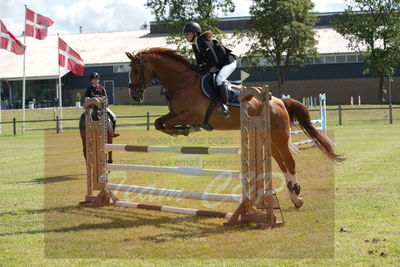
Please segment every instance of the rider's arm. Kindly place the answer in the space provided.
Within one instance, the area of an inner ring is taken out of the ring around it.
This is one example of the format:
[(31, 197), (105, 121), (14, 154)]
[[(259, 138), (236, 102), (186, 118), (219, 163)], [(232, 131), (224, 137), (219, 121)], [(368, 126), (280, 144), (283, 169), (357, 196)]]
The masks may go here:
[(92, 97), (91, 91), (91, 87), (88, 87), (85, 92), (85, 97)]
[(201, 59), (200, 52), (198, 46), (193, 44), (192, 47), (193, 52), (195, 56), (196, 62), (198, 65), (203, 63), (203, 60)]
[(204, 67), (205, 69), (209, 69), (213, 67), (214, 66), (218, 66), (218, 59), (213, 48), (213, 44), (212, 41), (207, 41), (202, 38), (199, 38), (199, 45), (201, 45), (204, 50), (206, 58), (207, 58), (206, 63)]
[(107, 93), (104, 87), (102, 85), (102, 95), (106, 97), (107, 99), (108, 97)]

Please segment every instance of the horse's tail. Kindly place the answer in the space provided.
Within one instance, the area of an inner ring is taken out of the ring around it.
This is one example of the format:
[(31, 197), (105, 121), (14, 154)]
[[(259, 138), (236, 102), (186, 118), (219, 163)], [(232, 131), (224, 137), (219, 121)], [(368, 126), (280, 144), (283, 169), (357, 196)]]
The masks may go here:
[(323, 135), (312, 125), (309, 113), (305, 105), (296, 100), (288, 98), (281, 99), (282, 100), (288, 112), (290, 119), (290, 123), (297, 121), (304, 133), (308, 136), (314, 140), (317, 145), (322, 151), (325, 154), (332, 160), (340, 162), (346, 159), (334, 153), (332, 141), (327, 137)]

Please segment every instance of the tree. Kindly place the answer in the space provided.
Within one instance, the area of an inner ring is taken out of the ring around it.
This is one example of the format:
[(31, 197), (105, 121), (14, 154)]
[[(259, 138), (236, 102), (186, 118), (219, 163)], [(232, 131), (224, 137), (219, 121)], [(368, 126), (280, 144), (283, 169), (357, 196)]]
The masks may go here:
[(221, 10), (225, 14), (234, 12), (235, 6), (232, 0), (199, 0), (195, 1), (185, 0), (147, 0), (146, 7), (150, 9), (152, 14), (156, 17), (156, 21), (168, 29), (169, 35), (167, 39), (167, 43), (176, 45), (178, 51), (188, 56), (192, 56), (191, 49), (189, 45), (182, 35), (182, 29), (185, 23), (191, 21), (195, 21), (199, 23), (203, 30), (211, 30), (216, 34), (220, 34), (222, 33), (216, 26), (218, 19), (218, 14)]
[(302, 66), (309, 56), (316, 55), (316, 45), (315, 34), (313, 27), (317, 21), (317, 17), (310, 12), (314, 6), (311, 0), (253, 0), (250, 10), (251, 19), (248, 23), (248, 30), (244, 34), (248, 36), (251, 41), (249, 50), (245, 55), (250, 58), (263, 58), (267, 59), (267, 67), (275, 68), (278, 84), (278, 94), (282, 96), (285, 76), (288, 70), (297, 66)]
[(148, 25), (145, 21), (144, 24), (140, 26), (140, 29), (143, 30), (147, 30), (148, 29)]
[(363, 55), (366, 60), (364, 74), (372, 73), (374, 76), (379, 78), (379, 100), (382, 104), (385, 101), (386, 93), (384, 86), (384, 80), (385, 76), (393, 74), (400, 59), (400, 23), (399, 16), (400, 4), (398, 0), (350, 0), (348, 5), (344, 12), (336, 16), (333, 24), (337, 32), (350, 41), (349, 46), (357, 52)]

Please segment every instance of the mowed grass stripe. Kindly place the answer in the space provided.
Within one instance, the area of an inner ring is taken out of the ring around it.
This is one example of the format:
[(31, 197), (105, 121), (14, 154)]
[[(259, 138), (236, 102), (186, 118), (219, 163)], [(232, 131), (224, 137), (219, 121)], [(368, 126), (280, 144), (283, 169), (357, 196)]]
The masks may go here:
[[(295, 259), (242, 260), (243, 255), (255, 256), (258, 252), (265, 257), (285, 257), (298, 254), (298, 248), (306, 245), (300, 243), (303, 237), (289, 231), (298, 218), (299, 223), (304, 217), (313, 219), (311, 225), (315, 227), (307, 232), (318, 240), (318, 232), (326, 217), (316, 217), (311, 205), (314, 201), (307, 192), (312, 187), (304, 186), (303, 191), (306, 197), (306, 206), (295, 212), (284, 197), (280, 198), (288, 224), (281, 229), (266, 232), (248, 227), (226, 230), (220, 226), (221, 220), (206, 220), (149, 212), (139, 212), (111, 207), (99, 209), (78, 209), (75, 204), (84, 196), (85, 177), (75, 180), (64, 180), (43, 184), (43, 155), (40, 151), (44, 138), (42, 133), (32, 132), (20, 137), (0, 137), (0, 156), (5, 160), (0, 165), (0, 201), (1, 205), (0, 250), (1, 256), (0, 265), (39, 265), (44, 266), (96, 264), (122, 265), (193, 266), (215, 265), (242, 266), (258, 266), (268, 264), (276, 266), (299, 265), (308, 266), (312, 264), (325, 266), (374, 265), (381, 266), (398, 263), (400, 254), (398, 242), (400, 235), (398, 225), (400, 211), (396, 202), (400, 195), (397, 162), (400, 156), (398, 140), (399, 124), (392, 125), (380, 124), (362, 125), (364, 118), (355, 118), (353, 126), (345, 125), (335, 129), (337, 151), (348, 157), (347, 161), (336, 166), (335, 232), (335, 259), (300, 259), (304, 257), (311, 257), (329, 248), (329, 244), (318, 243), (321, 247), (307, 246), (308, 252)], [(172, 255), (188, 257), (187, 248), (191, 248), (194, 257), (210, 256), (211, 260), (171, 260), (148, 260), (137, 262), (121, 259), (104, 260), (100, 259), (62, 259), (67, 255), (79, 255), (83, 258), (88, 256), (85, 250), (91, 252), (90, 237), (101, 236), (105, 246), (97, 256), (109, 257), (113, 249), (108, 237), (113, 236), (114, 246), (126, 246), (128, 250), (117, 250), (113, 257), (137, 258), (138, 252), (144, 259), (156, 255), (162, 258), (169, 249)], [(59, 189), (68, 185), (60, 199), (44, 206), (43, 187), (49, 185)], [(65, 171), (74, 178), (82, 171), (79, 137), (73, 137), (75, 158), (72, 162), (77, 165)], [(64, 220), (61, 225), (45, 224), (44, 215), (62, 218), (63, 214), (71, 218), (75, 216), (78, 220)], [(164, 183), (174, 185), (182, 179), (172, 176), (170, 180), (165, 178)], [(73, 237), (81, 236), (80, 246), (63, 246), (77, 241)], [(120, 143), (135, 144), (135, 139), (127, 136), (125, 141)], [(60, 143), (54, 155), (65, 153)], [(234, 260), (220, 259), (221, 255), (238, 258)], [(272, 252), (274, 247), (284, 247), (285, 250)], [(149, 135), (158, 137), (164, 135), (151, 131)], [(304, 184), (313, 177), (302, 176)], [(341, 227), (348, 228), (349, 232), (338, 232)], [(245, 246), (250, 241), (261, 246)], [(299, 158), (305, 157), (311, 150), (306, 150)], [(53, 137), (64, 141), (66, 135)], [(377, 249), (378, 253), (368, 254), (369, 250)], [(379, 256), (380, 251), (388, 253), (386, 257)], [(188, 183), (195, 188), (196, 182), (192, 180)], [(298, 173), (303, 172), (301, 163), (298, 167)], [(381, 238), (379, 242), (372, 242), (372, 238)], [(51, 251), (45, 244), (55, 245)], [(312, 167), (318, 165), (315, 161), (308, 164)], [(236, 247), (240, 247), (240, 253), (236, 253)], [(166, 155), (158, 155), (160, 160)], [(130, 254), (129, 249), (137, 251)], [(45, 252), (64, 252), (51, 254)], [(56, 167), (63, 165), (57, 162)], [(313, 183), (321, 181), (314, 179)]]

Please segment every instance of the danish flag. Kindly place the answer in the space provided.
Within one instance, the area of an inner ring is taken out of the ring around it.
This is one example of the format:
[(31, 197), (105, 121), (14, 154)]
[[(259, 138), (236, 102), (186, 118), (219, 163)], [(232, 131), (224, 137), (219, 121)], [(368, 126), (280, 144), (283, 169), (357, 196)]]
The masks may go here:
[(0, 34), (0, 49), (4, 49), (14, 53), (18, 55), (20, 55), (24, 54), (26, 48), (12, 33), (8, 31), (6, 27), (0, 19), (0, 29), (1, 27)]
[(70, 70), (75, 74), (81, 76), (85, 75), (84, 74), (84, 63), (82, 59), (79, 54), (67, 45), (67, 43), (60, 38), (58, 38), (58, 43), (59, 61), (59, 65)]
[(34, 37), (40, 40), (43, 40), (47, 35), (47, 28), (51, 26), (54, 22), (49, 18), (44, 16), (36, 13), (30, 9), (26, 8), (26, 15), (25, 22), (26, 20), (25, 29), (26, 36), (29, 36)]

